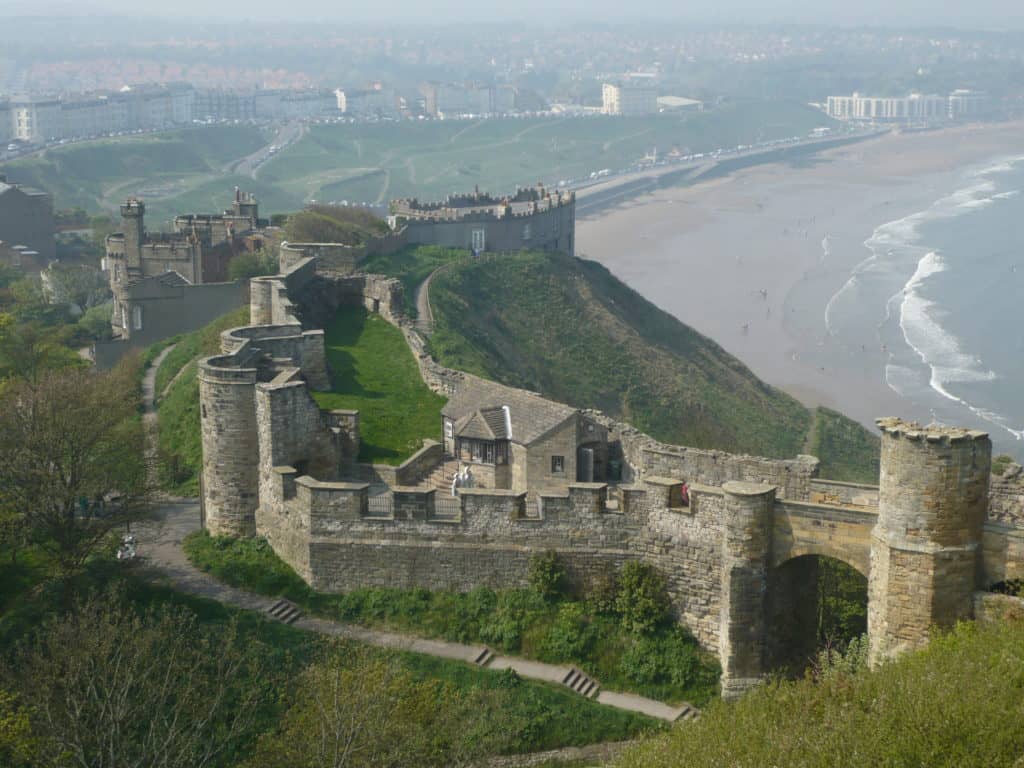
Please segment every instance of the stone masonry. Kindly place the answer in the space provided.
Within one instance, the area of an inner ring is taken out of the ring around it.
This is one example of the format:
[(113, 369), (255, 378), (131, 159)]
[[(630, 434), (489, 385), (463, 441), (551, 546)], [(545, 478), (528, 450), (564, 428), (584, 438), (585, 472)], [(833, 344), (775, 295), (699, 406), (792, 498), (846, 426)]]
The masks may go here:
[[(632, 559), (652, 563), (665, 575), (677, 620), (721, 660), (723, 695), (737, 696), (787, 660), (781, 656), (792, 638), (805, 631), (807, 597), (817, 588), (813, 554), (841, 559), (868, 577), (871, 659), (875, 661), (925, 643), (930, 627), (972, 617), (978, 593), (999, 580), (1024, 577), (1024, 528), (1004, 493), (996, 520), (988, 517), (991, 441), (982, 433), (882, 420), (881, 487), (838, 483), (817, 478), (818, 461), (810, 456), (783, 461), (666, 445), (594, 411), (586, 414), (608, 429), (609, 449), (622, 464), (622, 483), (569, 483), (566, 490), (521, 491), (464, 489), (456, 505), (441, 504), (433, 487), (409, 485), (416, 473), (397, 471), (387, 479), (392, 502), (385, 514), (370, 504), (371, 489), (351, 465), (360, 445), (358, 412), (320, 412), (308, 390), (327, 385), (321, 327), (341, 304), (357, 303), (379, 313), (404, 332), (428, 386), (449, 397), (473, 377), (438, 365), (403, 312), (401, 284), (385, 277), (320, 271), (316, 257), (297, 258), (284, 274), (253, 282), (252, 325), (223, 333), (223, 354), (200, 362), (200, 382), (203, 440), (203, 500), (206, 524), (212, 533), (265, 536), (277, 553), (317, 590), (343, 591), (367, 585), (467, 590), (479, 585), (501, 587), (525, 585), (531, 556), (550, 549), (558, 553), (574, 582), (580, 586)], [(438, 445), (430, 444), (409, 464), (418, 474), (440, 458)], [(680, 486), (689, 483), (689, 505), (681, 504)]]

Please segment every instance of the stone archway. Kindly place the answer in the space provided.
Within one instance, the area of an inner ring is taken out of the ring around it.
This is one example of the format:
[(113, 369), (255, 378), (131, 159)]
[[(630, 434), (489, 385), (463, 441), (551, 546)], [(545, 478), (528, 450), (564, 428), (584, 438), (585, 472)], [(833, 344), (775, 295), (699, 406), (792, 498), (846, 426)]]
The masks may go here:
[[(868, 577), (855, 563), (844, 561), (826, 553), (805, 553), (789, 559), (769, 570), (767, 580), (765, 670), (789, 676), (799, 676), (814, 659), (828, 636), (831, 642), (848, 640), (867, 631)], [(841, 609), (852, 614), (844, 617), (837, 615)]]

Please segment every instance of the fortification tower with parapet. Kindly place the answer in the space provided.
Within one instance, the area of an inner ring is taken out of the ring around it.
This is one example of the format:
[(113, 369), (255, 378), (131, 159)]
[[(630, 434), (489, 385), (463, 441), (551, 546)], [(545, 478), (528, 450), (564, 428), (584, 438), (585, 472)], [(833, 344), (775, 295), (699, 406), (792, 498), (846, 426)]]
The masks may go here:
[(144, 220), (145, 210), (144, 201), (132, 198), (128, 200), (120, 206), (122, 222), (121, 226), (124, 239), (125, 260), (128, 268), (141, 268), (141, 261), (142, 246), (145, 236)]
[(220, 357), (201, 361), (198, 374), (201, 409), (201, 430), (203, 453), (202, 482), (203, 511), (206, 528), (214, 535), (255, 536), (255, 511), (258, 504), (259, 461), (255, 401), (255, 387), (258, 376), (257, 368), (242, 367), (232, 368), (219, 364)]
[(991, 441), (986, 433), (965, 429), (920, 425), (892, 418), (876, 421), (882, 433), (878, 521), (872, 532), (868, 622), (871, 660), (872, 664), (926, 643), (930, 626), (945, 627), (972, 616), (972, 595), (980, 580), (982, 529), (987, 514), (988, 490), (991, 467)]
[(719, 655), (722, 666), (721, 686), (723, 698), (734, 698), (763, 680), (767, 633), (765, 607), (767, 595), (775, 495), (776, 487), (765, 484), (731, 481), (722, 486), (724, 497), (721, 559), (721, 598), (719, 638)]

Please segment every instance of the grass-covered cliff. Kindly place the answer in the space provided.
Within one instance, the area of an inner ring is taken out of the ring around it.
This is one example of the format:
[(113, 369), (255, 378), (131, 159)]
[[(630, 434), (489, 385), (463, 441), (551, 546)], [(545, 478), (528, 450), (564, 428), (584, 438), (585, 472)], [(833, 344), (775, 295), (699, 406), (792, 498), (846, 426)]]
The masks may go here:
[[(430, 296), (435, 322), (430, 346), (440, 363), (513, 385), (528, 388), (579, 407), (596, 407), (666, 442), (784, 458), (813, 449), (823, 461), (822, 475), (840, 479), (877, 481), (877, 439), (860, 426), (833, 411), (813, 413), (789, 395), (762, 382), (747, 367), (712, 341), (650, 303), (597, 263), (549, 253), (528, 253), (457, 260), (433, 279)], [(415, 269), (416, 251), (406, 252), (407, 269)]]

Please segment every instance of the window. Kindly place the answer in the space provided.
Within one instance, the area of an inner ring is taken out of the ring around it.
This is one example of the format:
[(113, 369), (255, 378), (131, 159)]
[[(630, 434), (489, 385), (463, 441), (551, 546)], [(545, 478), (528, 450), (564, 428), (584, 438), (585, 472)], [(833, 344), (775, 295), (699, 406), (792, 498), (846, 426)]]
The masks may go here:
[(486, 244), (485, 229), (472, 229), (472, 250), (476, 253), (484, 251)]
[(142, 319), (143, 311), (141, 306), (136, 305), (133, 306), (131, 311), (132, 315), (132, 326), (133, 330), (142, 330)]
[(522, 234), (522, 240), (527, 241), (531, 239), (531, 223), (527, 223), (523, 225)]
[(551, 474), (564, 474), (565, 470), (565, 461), (564, 456), (551, 456)]

